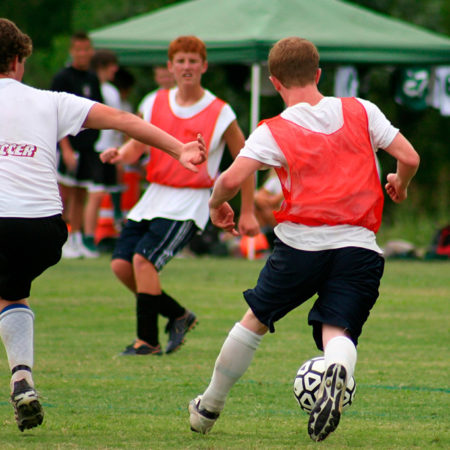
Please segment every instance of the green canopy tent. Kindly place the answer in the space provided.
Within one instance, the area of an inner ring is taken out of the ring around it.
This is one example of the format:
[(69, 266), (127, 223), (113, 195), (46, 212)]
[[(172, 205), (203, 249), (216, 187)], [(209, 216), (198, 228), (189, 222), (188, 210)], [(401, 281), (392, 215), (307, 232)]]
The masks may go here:
[(260, 73), (261, 63), (266, 61), (268, 52), (272, 44), (281, 38), (294, 35), (310, 39), (318, 48), (323, 62), (346, 64), (410, 64), (433, 65), (450, 63), (450, 38), (343, 1), (331, 0), (193, 0), (177, 4), (90, 32), (96, 48), (107, 48), (116, 52), (122, 64), (131, 65), (148, 65), (166, 62), (169, 41), (180, 35), (194, 34), (206, 42), (209, 61), (215, 63), (243, 63), (252, 65), (251, 100), (251, 129), (255, 128), (259, 115)]

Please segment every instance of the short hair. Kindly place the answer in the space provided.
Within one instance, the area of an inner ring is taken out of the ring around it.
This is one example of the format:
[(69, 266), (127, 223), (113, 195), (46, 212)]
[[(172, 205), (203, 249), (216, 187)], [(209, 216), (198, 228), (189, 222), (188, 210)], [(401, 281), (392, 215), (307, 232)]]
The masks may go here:
[(104, 68), (114, 64), (114, 65), (118, 65), (118, 61), (117, 57), (115, 53), (109, 50), (105, 50), (97, 50), (92, 58), (91, 63), (92, 69), (96, 70), (100, 68)]
[(70, 42), (71, 47), (75, 42), (82, 41), (87, 41), (91, 42), (91, 40), (88, 34), (84, 31), (76, 31), (71, 35)]
[(10, 66), (17, 55), (20, 63), (26, 58), (32, 54), (32, 39), (26, 34), (22, 33), (18, 27), (11, 21), (5, 18), (0, 18), (0, 73), (5, 74), (10, 70)]
[(270, 74), (277, 78), (285, 87), (304, 86), (308, 84), (314, 83), (316, 74), (319, 67), (319, 54), (317, 49), (314, 44), (306, 39), (295, 37), (287, 37), (275, 43), (269, 53), (268, 62)]
[(177, 52), (184, 52), (195, 53), (199, 54), (203, 61), (206, 61), (207, 56), (206, 47), (203, 41), (195, 36), (180, 36), (171, 42), (168, 49), (168, 57), (171, 61)]

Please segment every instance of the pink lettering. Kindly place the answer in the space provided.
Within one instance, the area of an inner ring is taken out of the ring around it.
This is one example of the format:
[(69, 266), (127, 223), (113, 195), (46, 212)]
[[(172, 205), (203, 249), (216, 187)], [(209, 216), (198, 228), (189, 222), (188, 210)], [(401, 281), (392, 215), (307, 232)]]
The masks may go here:
[(28, 144), (14, 144), (7, 143), (3, 144), (0, 144), (0, 156), (9, 156), (30, 157), (34, 157), (37, 150), (36, 146)]

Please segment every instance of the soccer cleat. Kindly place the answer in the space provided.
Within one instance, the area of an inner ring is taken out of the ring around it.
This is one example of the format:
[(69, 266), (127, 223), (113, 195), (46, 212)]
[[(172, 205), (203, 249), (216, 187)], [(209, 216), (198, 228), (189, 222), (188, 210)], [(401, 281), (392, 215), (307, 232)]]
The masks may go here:
[(320, 387), (316, 402), (313, 407), (310, 416), (308, 424), (308, 432), (312, 440), (317, 441), (322, 441), (332, 432), (336, 429), (339, 423), (342, 410), (343, 400), (346, 388), (347, 373), (345, 368), (339, 364), (333, 364), (328, 367), (325, 373)]
[(193, 329), (198, 322), (196, 317), (194, 313), (187, 311), (181, 318), (169, 320), (164, 331), (169, 334), (168, 344), (165, 350), (166, 354), (172, 353), (180, 348), (184, 341), (185, 334), (192, 329)]
[(147, 355), (161, 356), (163, 353), (160, 345), (155, 346), (151, 346), (146, 344), (143, 344), (135, 348), (135, 341), (132, 344), (126, 347), (124, 351), (119, 354), (122, 356)]
[(218, 418), (220, 414), (219, 412), (211, 412), (200, 408), (200, 403), (202, 396), (199, 396), (194, 399), (190, 401), (188, 408), (190, 415), (190, 422), (191, 430), (198, 433), (205, 434), (209, 432)]
[(11, 402), (14, 408), (16, 421), (19, 429), (21, 431), (39, 426), (43, 421), (44, 413), (36, 392), (34, 388), (31, 387), (25, 379), (21, 379), (21, 380), (14, 382), (14, 387), (13, 392), (11, 395)]

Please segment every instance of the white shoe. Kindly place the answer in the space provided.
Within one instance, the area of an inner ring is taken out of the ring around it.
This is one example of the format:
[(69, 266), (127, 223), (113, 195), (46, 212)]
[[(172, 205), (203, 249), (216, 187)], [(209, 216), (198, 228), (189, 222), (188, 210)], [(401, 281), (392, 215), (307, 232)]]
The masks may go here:
[(69, 237), (67, 241), (63, 246), (62, 249), (62, 258), (67, 259), (72, 259), (81, 258), (82, 256), (80, 249), (76, 246), (74, 241), (72, 240), (70, 236)]
[(205, 434), (209, 432), (218, 418), (220, 414), (219, 412), (211, 412), (200, 408), (200, 403), (202, 396), (200, 395), (194, 399), (190, 401), (188, 408), (190, 415), (190, 422), (191, 430), (198, 433)]
[(100, 254), (97, 250), (92, 250), (88, 248), (88, 247), (81, 243), (82, 244), (79, 244), (78, 248), (82, 257), (90, 259), (97, 258), (101, 255)]

